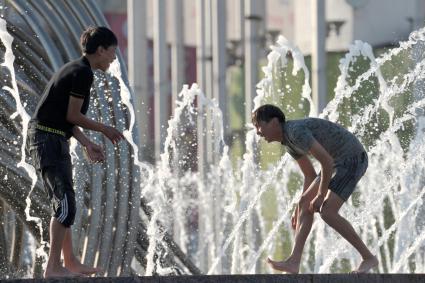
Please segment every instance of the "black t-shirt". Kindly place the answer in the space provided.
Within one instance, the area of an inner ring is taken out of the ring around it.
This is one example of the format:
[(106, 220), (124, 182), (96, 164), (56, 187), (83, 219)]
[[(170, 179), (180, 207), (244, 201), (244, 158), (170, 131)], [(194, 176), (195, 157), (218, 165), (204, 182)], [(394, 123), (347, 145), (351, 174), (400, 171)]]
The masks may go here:
[(81, 109), (81, 113), (85, 115), (87, 112), (89, 106), (90, 96), (90, 90), (93, 80), (93, 74), (88, 60), (83, 55), (82, 57), (66, 64), (58, 71), (54, 75), (49, 82), (37, 107), (32, 118), (32, 120), (44, 126), (50, 127), (55, 129), (64, 131), (67, 135), (68, 138), (72, 136), (72, 129), (74, 125), (68, 122), (66, 118), (70, 96), (84, 99)]

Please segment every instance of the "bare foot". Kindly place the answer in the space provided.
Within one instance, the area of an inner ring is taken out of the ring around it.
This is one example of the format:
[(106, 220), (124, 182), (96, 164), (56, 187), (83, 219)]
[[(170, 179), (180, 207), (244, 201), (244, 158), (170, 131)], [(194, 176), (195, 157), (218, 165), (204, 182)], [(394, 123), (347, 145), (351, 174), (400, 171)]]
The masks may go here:
[(298, 274), (299, 270), (299, 263), (297, 263), (293, 261), (289, 258), (285, 261), (275, 261), (269, 258), (267, 258), (267, 263), (269, 263), (273, 269), (281, 271), (288, 273), (294, 274)]
[(88, 275), (94, 274), (99, 272), (103, 272), (103, 270), (101, 268), (91, 267), (81, 263), (80, 262), (76, 260), (77, 261), (67, 262), (65, 265), (65, 267), (71, 271), (83, 274)]
[(44, 278), (63, 277), (84, 277), (84, 275), (80, 273), (73, 272), (61, 266), (53, 268), (51, 267), (47, 267), (44, 274)]
[(359, 266), (356, 270), (352, 271), (352, 273), (366, 273), (370, 270), (378, 266), (379, 262), (376, 256), (373, 256), (373, 257), (365, 259), (361, 262)]

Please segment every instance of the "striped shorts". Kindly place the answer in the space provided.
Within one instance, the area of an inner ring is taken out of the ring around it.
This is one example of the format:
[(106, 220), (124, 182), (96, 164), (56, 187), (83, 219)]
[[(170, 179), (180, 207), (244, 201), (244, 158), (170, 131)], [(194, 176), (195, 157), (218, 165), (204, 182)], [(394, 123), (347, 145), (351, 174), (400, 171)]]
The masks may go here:
[(30, 127), (28, 131), (27, 150), (30, 155), (32, 163), (42, 178), (45, 190), (52, 205), (52, 216), (56, 218), (58, 222), (62, 223), (66, 227), (70, 227), (74, 221), (76, 210), (75, 194), (73, 189), (72, 170), (71, 158), (69, 152), (69, 146), (66, 138), (60, 135), (40, 130), (34, 127)]
[(66, 227), (70, 227), (74, 222), (76, 207), (75, 194), (73, 188), (71, 163), (65, 162), (57, 163), (57, 166), (50, 166), (41, 169), (43, 183), (51, 201), (52, 207), (52, 215), (55, 219)]
[(368, 158), (366, 152), (362, 152), (362, 153), (346, 158), (340, 162), (337, 162), (334, 166), (334, 173), (329, 185), (329, 189), (340, 197), (346, 202), (353, 192), (357, 184), (366, 171), (368, 166)]

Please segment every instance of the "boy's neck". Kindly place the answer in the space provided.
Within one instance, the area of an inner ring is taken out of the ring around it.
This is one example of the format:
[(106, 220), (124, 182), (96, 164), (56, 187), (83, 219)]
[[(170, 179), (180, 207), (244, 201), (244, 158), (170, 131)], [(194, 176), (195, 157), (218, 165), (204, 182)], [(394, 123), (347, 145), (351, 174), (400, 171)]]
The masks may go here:
[(88, 61), (92, 70), (94, 70), (98, 68), (97, 60), (96, 59), (95, 55), (89, 54), (83, 54), (83, 55)]

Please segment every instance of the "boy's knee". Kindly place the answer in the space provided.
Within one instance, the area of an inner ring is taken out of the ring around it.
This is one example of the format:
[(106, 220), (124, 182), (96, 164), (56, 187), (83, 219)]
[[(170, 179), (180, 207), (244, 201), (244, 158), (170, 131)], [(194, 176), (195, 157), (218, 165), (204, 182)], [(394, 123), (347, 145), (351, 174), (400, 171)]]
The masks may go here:
[(336, 212), (332, 211), (325, 205), (323, 205), (320, 211), (320, 215), (322, 219), (326, 222), (327, 222), (333, 218), (336, 214)]

